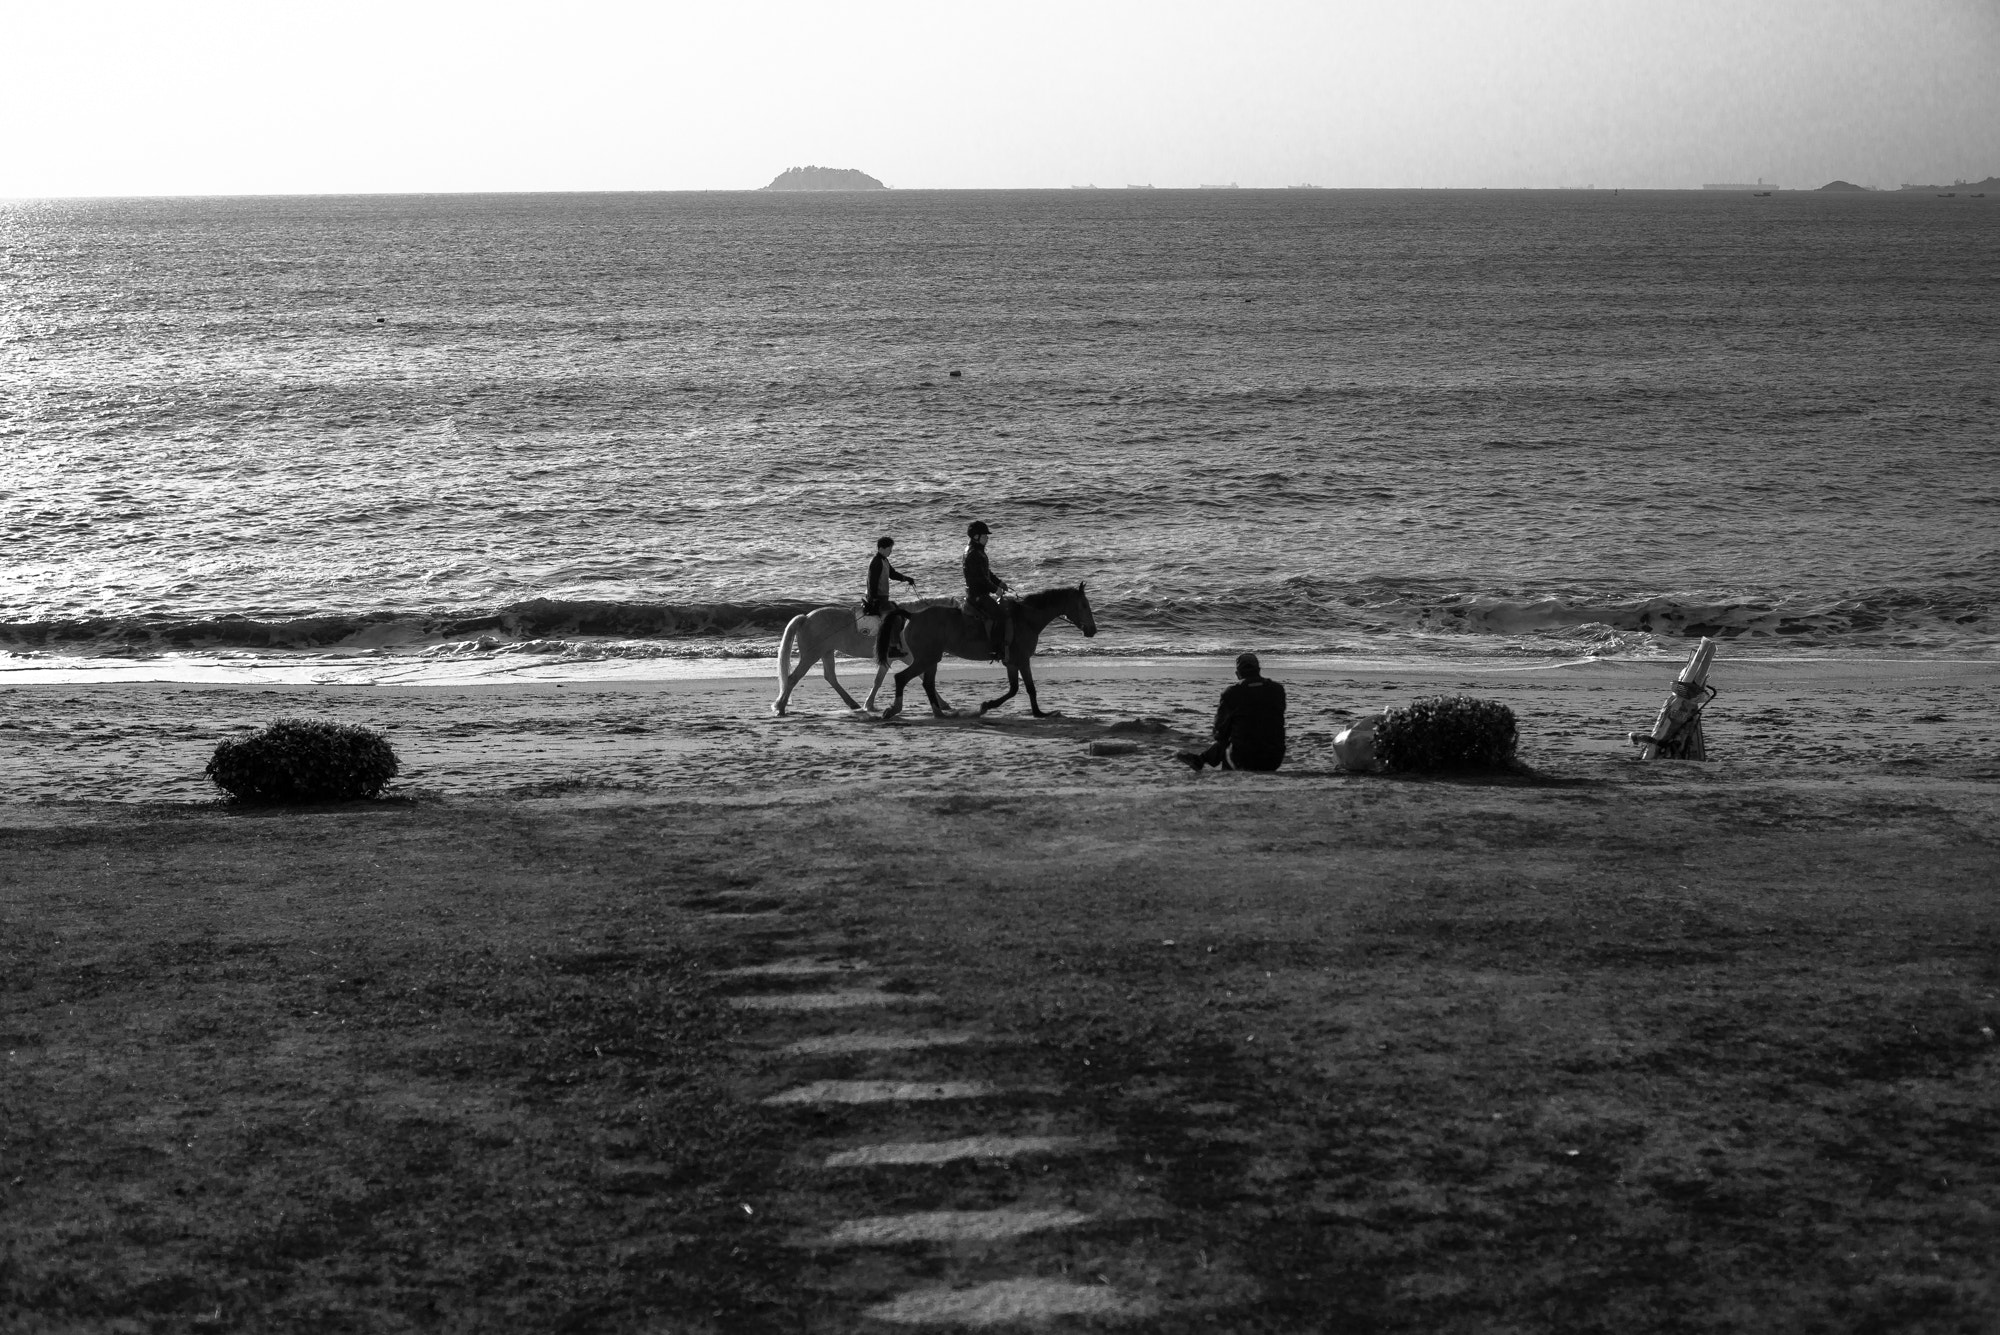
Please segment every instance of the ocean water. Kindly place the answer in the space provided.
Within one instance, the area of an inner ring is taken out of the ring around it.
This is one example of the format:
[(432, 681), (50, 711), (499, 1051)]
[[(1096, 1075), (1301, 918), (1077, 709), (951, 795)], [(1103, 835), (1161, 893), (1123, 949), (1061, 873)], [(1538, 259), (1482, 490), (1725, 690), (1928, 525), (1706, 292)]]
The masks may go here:
[(1730, 654), (1993, 658), (2000, 648), (2000, 199), (1613, 192), (1362, 192), (1297, 190), (656, 194), (32, 201), (0, 204), (0, 671), (193, 663), (509, 665), (767, 656), (790, 615), (815, 604), (853, 601), (879, 533), (926, 595), (955, 592), (966, 521), (990, 522), (994, 566), (1020, 590), (1085, 581), (1102, 635), (1052, 631), (1044, 651), (1155, 655), (1239, 650), (1382, 658), (1682, 657), (1701, 633), (1728, 638)]

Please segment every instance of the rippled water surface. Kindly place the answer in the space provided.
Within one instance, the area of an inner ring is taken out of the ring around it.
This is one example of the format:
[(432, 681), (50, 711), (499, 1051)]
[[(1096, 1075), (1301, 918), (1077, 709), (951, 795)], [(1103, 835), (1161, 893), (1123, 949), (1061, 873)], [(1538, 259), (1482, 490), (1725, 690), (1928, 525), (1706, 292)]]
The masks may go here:
[(2000, 200), (1588, 192), (1078, 191), (395, 197), (30, 202), (0, 205), (0, 632), (12, 662), (167, 653), (697, 655), (768, 652), (786, 617), (815, 602), (852, 600), (878, 532), (929, 594), (953, 591), (966, 520), (992, 523), (994, 564), (1020, 588), (1085, 580), (1103, 630), (1093, 653), (1259, 648), (1370, 655), (1682, 653), (1689, 633), (1734, 636), (1738, 652), (1995, 656), (2000, 641)]

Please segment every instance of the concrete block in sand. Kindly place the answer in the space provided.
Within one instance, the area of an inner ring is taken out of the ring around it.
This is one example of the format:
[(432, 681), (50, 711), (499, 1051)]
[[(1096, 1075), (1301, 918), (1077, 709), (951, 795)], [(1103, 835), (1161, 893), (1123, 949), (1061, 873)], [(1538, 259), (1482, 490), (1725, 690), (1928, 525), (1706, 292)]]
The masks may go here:
[(976, 1041), (977, 1035), (963, 1032), (919, 1031), (904, 1033), (853, 1033), (816, 1036), (794, 1041), (779, 1050), (783, 1055), (820, 1055), (877, 1052), (914, 1051), (932, 1047), (964, 1045)]
[(1038, 1154), (1058, 1154), (1081, 1148), (1084, 1143), (1080, 1138), (1067, 1136), (1001, 1136), (993, 1135), (932, 1142), (893, 1143), (861, 1147), (828, 1155), (825, 1167), (854, 1167), (884, 1165), (916, 1165), (945, 1163), (966, 1159), (996, 1159)]
[(838, 1010), (937, 1001), (935, 994), (919, 993), (895, 993), (873, 989), (854, 989), (809, 993), (754, 995), (728, 998), (729, 1004), (742, 1009), (803, 1012)]
[(1073, 1227), (1090, 1222), (1094, 1216), (1075, 1210), (1006, 1207), (988, 1211), (940, 1211), (846, 1221), (818, 1240), (818, 1245), (839, 1246), (895, 1245), (911, 1242), (975, 1242), (1001, 1240), (1033, 1233)]
[(836, 973), (865, 971), (868, 967), (864, 961), (832, 960), (806, 958), (782, 960), (770, 963), (731, 968), (721, 971), (724, 977), (772, 978), (807, 977)]
[(999, 1087), (983, 1081), (907, 1082), (855, 1080), (824, 1080), (791, 1089), (765, 1099), (767, 1105), (854, 1104), (915, 1101), (933, 1101), (987, 1097), (1002, 1092)]
[(962, 1289), (927, 1289), (904, 1294), (867, 1310), (866, 1315), (875, 1320), (905, 1324), (946, 1324), (976, 1327), (1039, 1323), (1062, 1317), (1140, 1317), (1151, 1313), (1152, 1304), (1123, 1295), (1109, 1286), (1079, 1284), (1060, 1279), (1024, 1278), (990, 1282)]

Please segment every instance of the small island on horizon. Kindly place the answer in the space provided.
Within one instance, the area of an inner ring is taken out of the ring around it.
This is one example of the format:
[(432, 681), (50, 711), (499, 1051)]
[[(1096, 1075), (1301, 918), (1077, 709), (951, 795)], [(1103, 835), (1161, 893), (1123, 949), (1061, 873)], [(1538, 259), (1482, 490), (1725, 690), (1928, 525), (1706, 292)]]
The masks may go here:
[(762, 189), (776, 191), (829, 191), (884, 190), (888, 188), (883, 182), (857, 169), (841, 169), (816, 166), (792, 167), (781, 173)]

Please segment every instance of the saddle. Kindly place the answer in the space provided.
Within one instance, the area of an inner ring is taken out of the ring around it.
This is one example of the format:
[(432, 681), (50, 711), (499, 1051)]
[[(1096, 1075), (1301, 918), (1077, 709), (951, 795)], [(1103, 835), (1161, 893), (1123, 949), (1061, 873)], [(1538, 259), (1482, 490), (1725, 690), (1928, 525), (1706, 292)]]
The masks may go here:
[[(987, 641), (989, 654), (994, 661), (1001, 657), (1004, 641), (997, 633), (1002, 622), (991, 617), (968, 596), (960, 601), (961, 614), (976, 625)], [(1017, 612), (1018, 600), (1011, 596), (995, 596), (994, 601), (1000, 611), (1000, 619), (1008, 623), (1014, 622)]]

